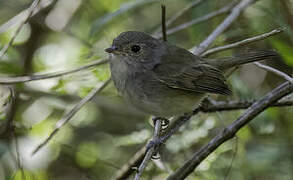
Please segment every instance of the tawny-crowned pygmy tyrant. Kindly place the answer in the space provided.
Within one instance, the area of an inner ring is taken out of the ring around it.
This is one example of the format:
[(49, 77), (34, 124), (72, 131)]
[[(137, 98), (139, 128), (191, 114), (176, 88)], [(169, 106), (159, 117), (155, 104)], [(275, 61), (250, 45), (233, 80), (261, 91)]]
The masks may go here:
[(136, 31), (122, 32), (118, 37), (114, 39), (111, 47), (104, 50), (111, 54), (110, 59), (111, 77), (119, 93), (128, 101), (137, 108), (146, 113), (161, 117), (168, 117), (181, 114), (192, 111), (200, 102), (206, 93), (212, 93), (226, 95), (231, 93), (227, 85), (223, 72), (227, 69), (239, 65), (255, 61), (270, 59), (278, 55), (273, 51), (267, 51), (249, 52), (235, 57), (218, 59), (204, 59), (193, 54), (187, 50), (155, 38), (145, 33)]

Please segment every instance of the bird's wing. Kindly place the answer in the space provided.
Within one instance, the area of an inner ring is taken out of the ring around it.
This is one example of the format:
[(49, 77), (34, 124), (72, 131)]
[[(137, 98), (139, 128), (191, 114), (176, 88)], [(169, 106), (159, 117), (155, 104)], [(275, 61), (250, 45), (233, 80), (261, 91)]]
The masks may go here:
[(161, 62), (154, 67), (153, 71), (157, 80), (171, 88), (202, 93), (230, 94), (231, 92), (227, 86), (225, 78), (220, 70), (213, 66), (206, 63), (198, 57), (192, 54), (186, 50), (174, 46), (168, 49), (170, 50), (162, 56)]

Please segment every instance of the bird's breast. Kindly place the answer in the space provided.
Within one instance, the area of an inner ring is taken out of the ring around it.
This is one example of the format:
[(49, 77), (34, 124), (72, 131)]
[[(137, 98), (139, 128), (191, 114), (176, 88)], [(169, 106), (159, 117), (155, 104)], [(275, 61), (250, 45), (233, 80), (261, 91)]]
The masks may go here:
[(128, 98), (129, 97), (139, 98), (138, 96), (144, 95), (143, 94), (140, 90), (141, 89), (143, 85), (142, 81), (145, 79), (144, 76), (147, 76), (142, 68), (136, 66), (132, 64), (127, 63), (127, 60), (121, 59), (114, 56), (111, 60), (110, 63), (111, 73), (111, 77), (119, 93)]

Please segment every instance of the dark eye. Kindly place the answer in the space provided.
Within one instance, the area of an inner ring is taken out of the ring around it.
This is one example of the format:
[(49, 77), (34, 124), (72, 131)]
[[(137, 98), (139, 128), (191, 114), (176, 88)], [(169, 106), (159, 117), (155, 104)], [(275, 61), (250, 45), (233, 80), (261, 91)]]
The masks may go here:
[(139, 45), (134, 45), (132, 46), (131, 47), (131, 51), (135, 53), (139, 52), (141, 48)]

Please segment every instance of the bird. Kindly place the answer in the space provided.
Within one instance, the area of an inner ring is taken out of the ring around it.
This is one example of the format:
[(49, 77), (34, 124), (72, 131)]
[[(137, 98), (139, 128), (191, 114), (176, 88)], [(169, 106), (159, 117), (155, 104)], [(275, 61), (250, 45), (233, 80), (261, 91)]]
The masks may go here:
[(170, 117), (190, 112), (194, 109), (199, 106), (204, 97), (208, 94), (230, 95), (231, 91), (224, 76), (224, 72), (233, 67), (256, 61), (272, 59), (278, 56), (277, 52), (270, 50), (262, 50), (250, 52), (246, 52), (233, 57), (212, 59), (200, 57), (183, 48), (177, 46), (163, 40), (157, 39), (146, 33), (138, 31), (126, 31), (118, 35), (113, 41), (112, 46), (104, 50), (109, 54), (111, 77), (117, 90), (125, 99), (128, 102), (141, 112), (158, 117)]

